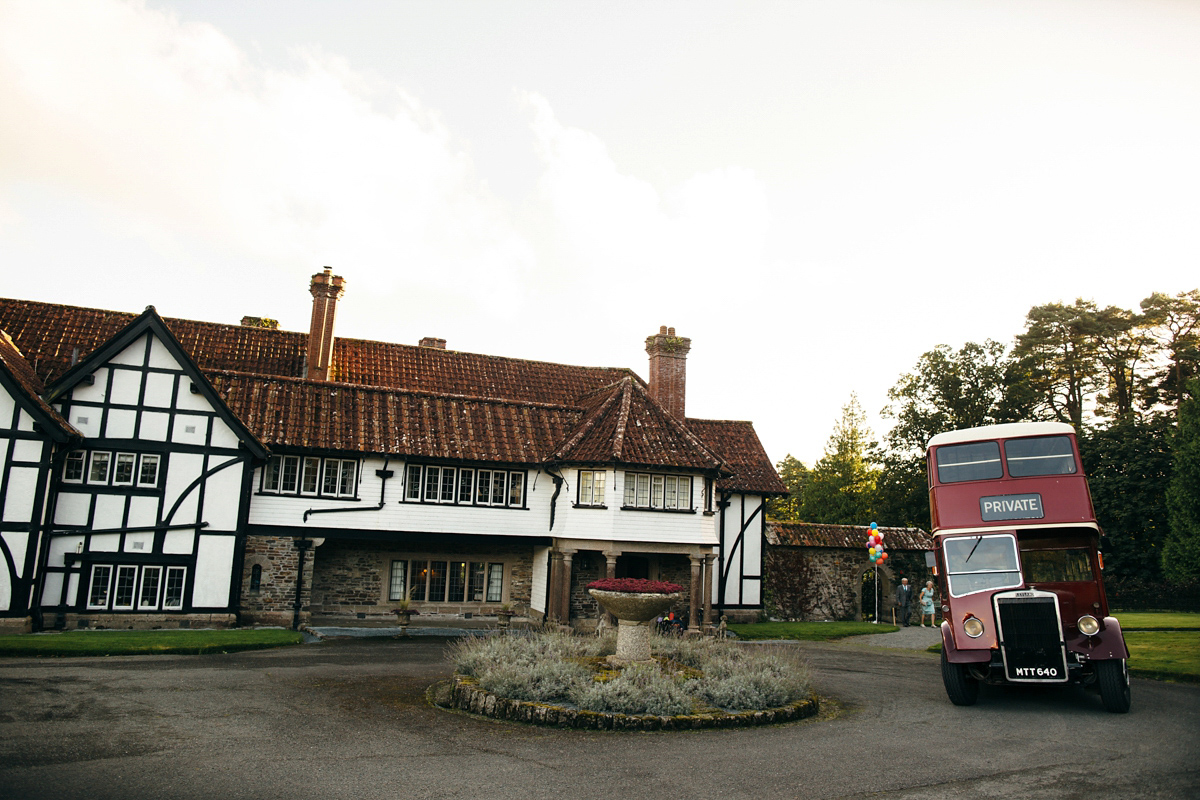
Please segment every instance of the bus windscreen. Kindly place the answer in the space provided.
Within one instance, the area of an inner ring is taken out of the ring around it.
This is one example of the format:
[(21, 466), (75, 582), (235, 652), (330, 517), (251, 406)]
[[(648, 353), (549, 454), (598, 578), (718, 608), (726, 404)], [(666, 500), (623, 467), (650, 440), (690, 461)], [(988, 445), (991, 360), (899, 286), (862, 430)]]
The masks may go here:
[(958, 597), (981, 591), (1022, 586), (1022, 581), (1015, 538), (1009, 534), (996, 535), (983, 535), (949, 538), (944, 541), (944, 553), (951, 596)]

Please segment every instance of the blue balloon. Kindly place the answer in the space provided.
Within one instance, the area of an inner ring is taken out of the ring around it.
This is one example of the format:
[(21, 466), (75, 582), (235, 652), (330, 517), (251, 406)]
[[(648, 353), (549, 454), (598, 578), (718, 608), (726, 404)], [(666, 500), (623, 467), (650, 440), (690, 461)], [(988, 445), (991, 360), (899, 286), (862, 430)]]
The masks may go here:
[(878, 528), (878, 526), (876, 522), (872, 522), (871, 524), (870, 522), (870, 529), (874, 530)]

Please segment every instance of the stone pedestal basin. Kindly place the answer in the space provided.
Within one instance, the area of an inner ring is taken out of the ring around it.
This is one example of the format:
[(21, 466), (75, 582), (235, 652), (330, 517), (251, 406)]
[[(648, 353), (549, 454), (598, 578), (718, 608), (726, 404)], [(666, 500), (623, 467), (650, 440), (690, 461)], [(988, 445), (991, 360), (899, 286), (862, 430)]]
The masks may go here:
[(683, 596), (679, 593), (624, 592), (589, 588), (589, 593), (610, 613), (618, 620), (617, 646), (615, 662), (626, 663), (651, 660), (649, 637), (651, 620), (666, 611)]

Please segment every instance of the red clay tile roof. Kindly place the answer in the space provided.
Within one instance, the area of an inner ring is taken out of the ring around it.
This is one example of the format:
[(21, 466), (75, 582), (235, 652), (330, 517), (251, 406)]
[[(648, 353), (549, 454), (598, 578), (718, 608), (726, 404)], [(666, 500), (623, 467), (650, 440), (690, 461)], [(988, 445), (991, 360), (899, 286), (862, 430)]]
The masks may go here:
[[(401, 454), (437, 458), (535, 463), (552, 458), (563, 461), (722, 470), (719, 489), (786, 494), (750, 423), (701, 420), (676, 421), (647, 396), (644, 381), (629, 369), (573, 366), (347, 338), (336, 338), (330, 384), (300, 380), (306, 359), (308, 334), (164, 317), (165, 324), (241, 420), (268, 446)], [(8, 329), (37, 376), (49, 385), (136, 318), (136, 314), (0, 298), (0, 328)]]
[(626, 377), (613, 386), (607, 387), (580, 400), (584, 410), (583, 418), (570, 437), (553, 455), (554, 460), (590, 464), (619, 464), (637, 466), (670, 466), (723, 471), (721, 459), (687, 428), (653, 401), (640, 383)]
[(16, 390), (35, 411), (43, 417), (43, 421), (58, 428), (63, 436), (81, 436), (79, 432), (64, 419), (41, 396), (44, 392), (44, 385), (6, 331), (0, 329), (0, 366), (11, 378)]
[(710, 449), (720, 457), (733, 475), (717, 482), (717, 489), (729, 491), (740, 491), (753, 493), (785, 495), (789, 493), (771, 463), (750, 421), (737, 421), (708, 420), (688, 418), (686, 424)]
[(264, 377), (230, 372), (209, 372), (208, 377), (233, 412), (269, 447), (401, 455), (438, 459), (525, 464), (540, 464), (558, 443), (574, 428), (581, 414), (577, 409), (546, 404), (520, 403), (287, 378)]
[[(865, 554), (868, 526), (841, 525), (814, 523), (770, 521), (767, 524), (766, 537), (769, 544), (779, 546), (816, 547), (847, 549), (862, 549)], [(891, 550), (919, 551), (932, 549), (933, 544), (931, 535), (919, 528), (880, 527), (885, 548)]]

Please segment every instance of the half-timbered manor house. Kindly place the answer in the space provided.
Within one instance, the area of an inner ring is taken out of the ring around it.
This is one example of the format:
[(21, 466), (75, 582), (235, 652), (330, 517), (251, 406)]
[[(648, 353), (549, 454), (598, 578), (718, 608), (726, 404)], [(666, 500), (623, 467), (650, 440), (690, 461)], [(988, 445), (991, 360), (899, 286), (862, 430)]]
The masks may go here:
[(431, 337), (414, 346), (334, 337), (334, 320), (345, 281), (327, 269), (311, 278), (312, 316), (308, 333), (283, 331), (270, 320), (246, 317), (238, 326), (160, 317), (153, 307), (135, 314), (0, 298), (0, 627), (11, 629), (273, 624), (296, 626), (314, 618), (385, 619), (406, 600), (423, 614), (487, 616), (508, 609), (540, 619), (588, 626), (599, 619), (584, 586), (603, 576), (663, 578), (685, 585), (691, 628), (713, 621), (715, 613), (754, 614), (760, 607), (764, 500), (785, 491), (749, 422), (691, 419), (685, 413), (687, 339), (666, 326), (647, 338), (648, 382), (629, 369), (584, 367), (458, 352)]

